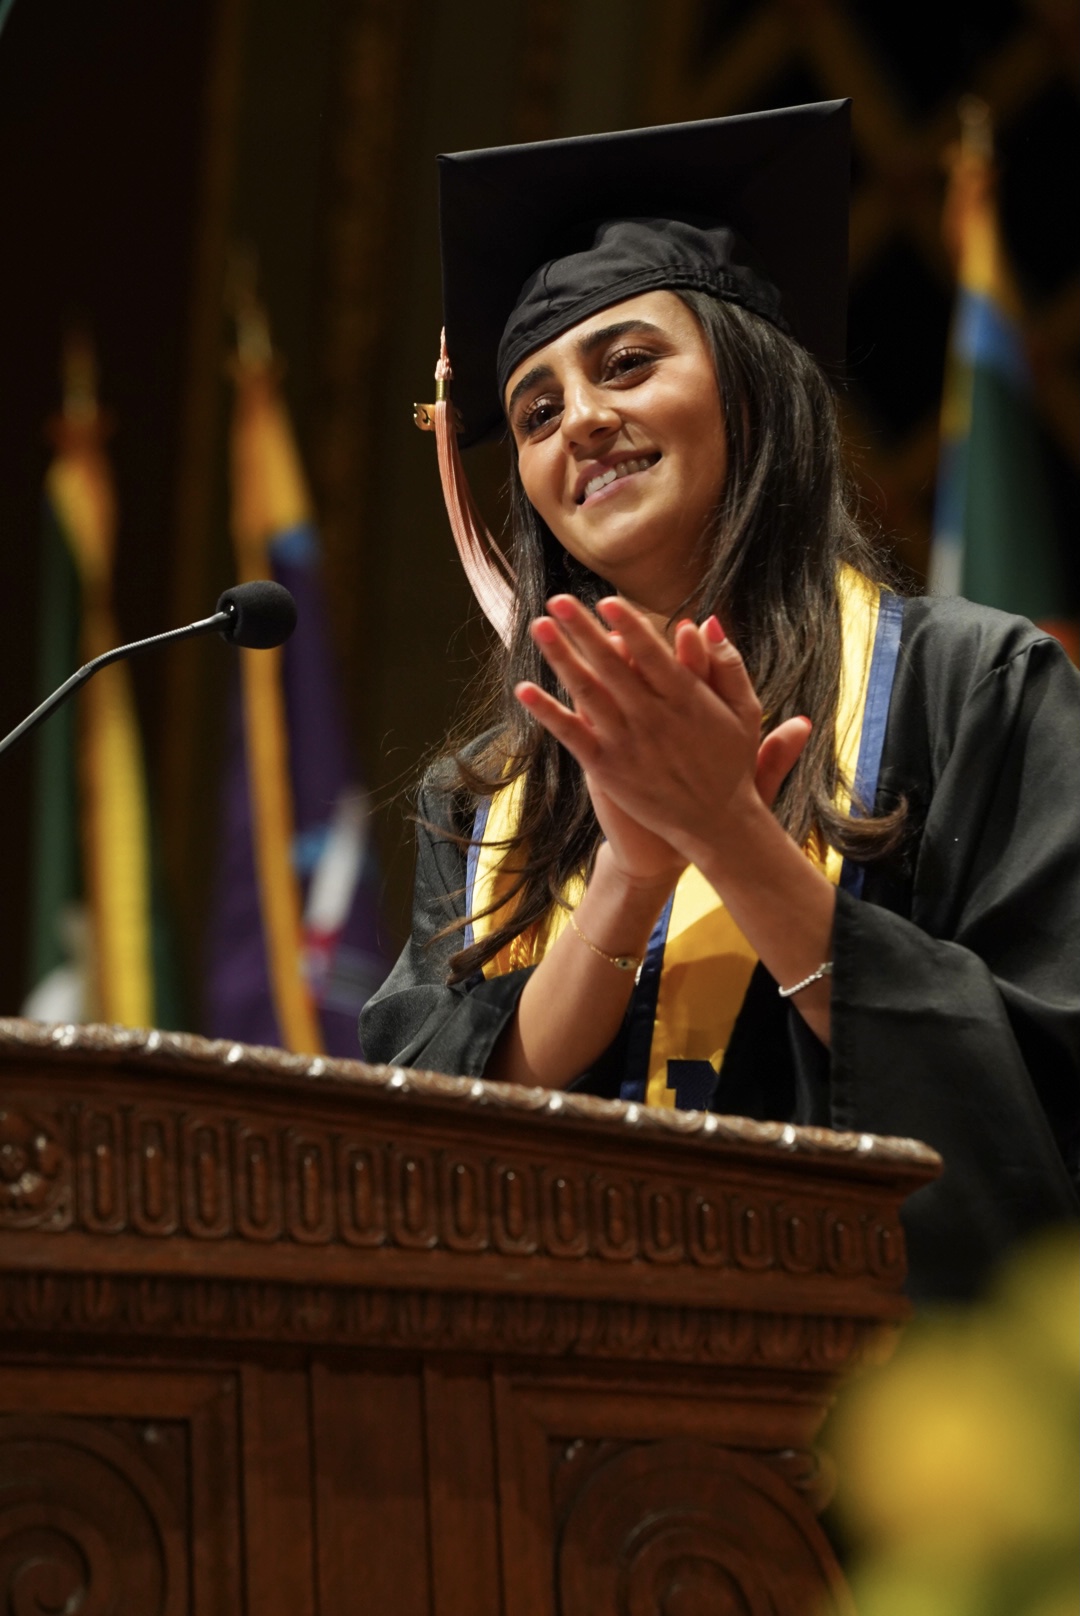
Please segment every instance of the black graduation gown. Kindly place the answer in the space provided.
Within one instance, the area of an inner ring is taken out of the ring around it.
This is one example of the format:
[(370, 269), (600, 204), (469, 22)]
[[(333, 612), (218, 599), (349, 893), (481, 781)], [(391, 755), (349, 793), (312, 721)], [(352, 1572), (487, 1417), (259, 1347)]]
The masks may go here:
[[(724, 1060), (712, 1108), (730, 1114), (921, 1138), (944, 1156), (944, 1177), (913, 1195), (905, 1210), (912, 1294), (921, 1300), (972, 1295), (1007, 1246), (1040, 1226), (1077, 1216), (1080, 1144), (1080, 680), (1057, 643), (1025, 621), (957, 600), (907, 600), (878, 785), (879, 806), (907, 798), (910, 829), (902, 852), (867, 869), (862, 898), (838, 891), (833, 951), (831, 1052), (824, 1049), (761, 965), (755, 972)], [(366, 1059), (479, 1076), (529, 977), (526, 969), (458, 988), (445, 985), (446, 963), (461, 936), (430, 944), (433, 935), (464, 910), (464, 853), (423, 826), (419, 828), (412, 939), (360, 1020)], [(622, 1038), (573, 1087), (616, 1097), (622, 1075)], [(448, 823), (449, 797), (426, 783), (419, 814), (435, 824)]]

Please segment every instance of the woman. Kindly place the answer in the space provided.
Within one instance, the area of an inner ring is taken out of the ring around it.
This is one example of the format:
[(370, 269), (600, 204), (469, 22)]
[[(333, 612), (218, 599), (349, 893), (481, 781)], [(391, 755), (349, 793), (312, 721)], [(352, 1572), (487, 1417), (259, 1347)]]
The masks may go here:
[[(454, 323), (461, 184), (444, 180), (444, 250), (450, 340), (495, 372), (513, 454), (515, 597), (469, 536), (468, 499), (444, 428), (441, 461), (451, 515), (484, 607), (509, 644), (492, 677), (491, 727), (430, 772), (422, 795), (413, 939), (361, 1022), (367, 1058), (755, 1116), (925, 1138), (945, 1156), (944, 1178), (912, 1200), (907, 1217), (912, 1291), (923, 1296), (969, 1293), (1012, 1238), (1075, 1212), (1080, 973), (1068, 946), (1079, 914), (1077, 678), (1054, 642), (1024, 622), (953, 601), (901, 600), (881, 584), (881, 566), (850, 513), (829, 386), (815, 358), (836, 359), (838, 197), (846, 185), (845, 104), (614, 138), (469, 156), (484, 209), (501, 174), (514, 177), (505, 195), (562, 213), (563, 251), (539, 252), (543, 231), (511, 231), (534, 256), (505, 299)], [(610, 197), (628, 172), (635, 202), (564, 238), (575, 195)], [(484, 424), (484, 386), (457, 360), (467, 431)], [(693, 211), (684, 200), (688, 168), (728, 192)], [(732, 227), (769, 246), (767, 279)]]

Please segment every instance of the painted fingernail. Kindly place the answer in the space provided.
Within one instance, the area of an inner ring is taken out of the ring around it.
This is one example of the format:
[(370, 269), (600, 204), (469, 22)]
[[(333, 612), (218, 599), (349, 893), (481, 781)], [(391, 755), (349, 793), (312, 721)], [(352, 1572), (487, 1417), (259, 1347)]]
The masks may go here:
[(724, 629), (715, 615), (710, 615), (704, 625), (706, 637), (712, 644), (718, 645), (724, 642), (726, 638)]

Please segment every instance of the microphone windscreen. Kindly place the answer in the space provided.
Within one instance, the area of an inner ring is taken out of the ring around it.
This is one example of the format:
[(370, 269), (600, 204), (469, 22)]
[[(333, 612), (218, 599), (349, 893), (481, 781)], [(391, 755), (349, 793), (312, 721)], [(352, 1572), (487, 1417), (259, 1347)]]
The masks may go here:
[(257, 580), (235, 586), (222, 594), (217, 603), (217, 612), (231, 611), (231, 621), (221, 629), (222, 636), (234, 645), (264, 649), (279, 646), (289, 638), (296, 626), (297, 616), (295, 601), (287, 589), (273, 580)]

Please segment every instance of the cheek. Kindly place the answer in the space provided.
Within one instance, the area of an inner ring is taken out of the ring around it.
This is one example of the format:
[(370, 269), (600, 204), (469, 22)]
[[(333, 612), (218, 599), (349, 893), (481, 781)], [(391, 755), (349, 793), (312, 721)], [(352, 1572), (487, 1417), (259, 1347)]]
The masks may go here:
[(544, 522), (554, 531), (559, 518), (562, 486), (562, 469), (553, 456), (543, 454), (544, 444), (521, 450), (518, 457), (518, 476), (527, 499)]
[(724, 481), (727, 453), (723, 415), (714, 386), (687, 387), (673, 404), (670, 420), (672, 438), (682, 449), (687, 495), (698, 503), (703, 502), (711, 508), (719, 499)]

